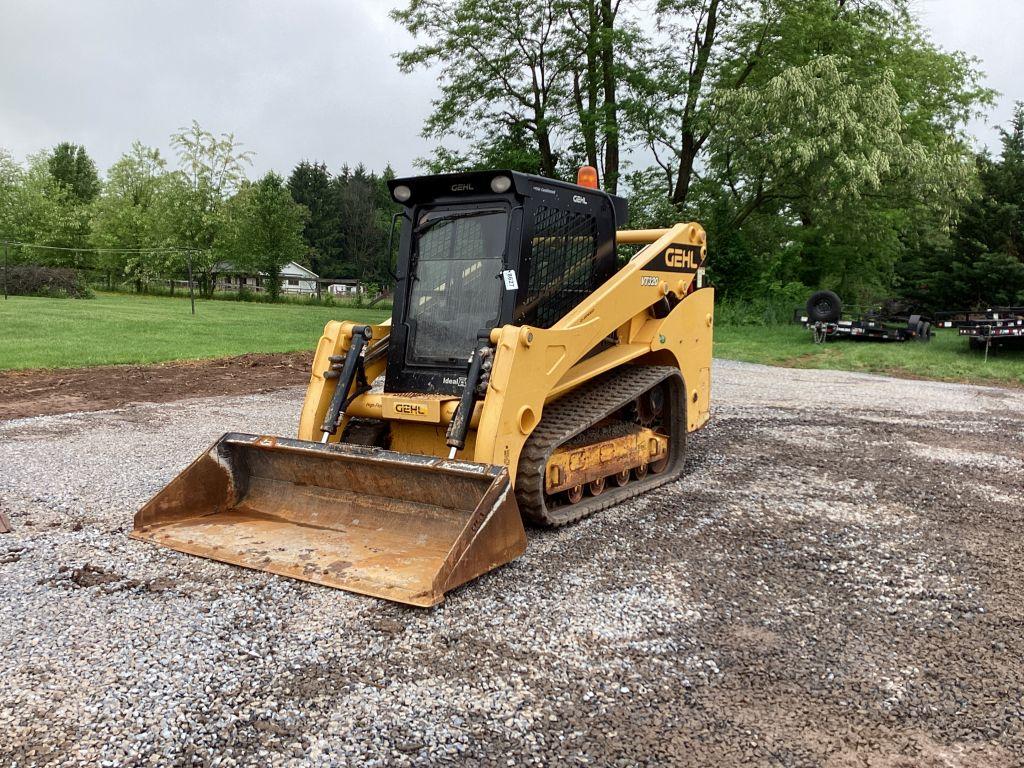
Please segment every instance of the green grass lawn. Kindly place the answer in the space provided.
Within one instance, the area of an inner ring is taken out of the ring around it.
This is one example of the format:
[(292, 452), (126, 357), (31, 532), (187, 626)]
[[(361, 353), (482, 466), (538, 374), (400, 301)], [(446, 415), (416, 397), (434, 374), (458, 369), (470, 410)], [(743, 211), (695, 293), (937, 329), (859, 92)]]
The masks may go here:
[(969, 350), (967, 340), (957, 334), (956, 329), (936, 330), (931, 342), (880, 343), (857, 341), (832, 341), (819, 345), (812, 343), (810, 331), (798, 325), (760, 326), (719, 326), (715, 328), (714, 357), (798, 368), (836, 369), (888, 374), (896, 376), (1003, 385), (1024, 386), (1024, 350), (993, 350), (986, 363), (983, 352)]
[(196, 301), (197, 315), (191, 316), (188, 298), (151, 297), (119, 294), (101, 294), (90, 300), (13, 297), (0, 302), (0, 369), (77, 367), (106, 364), (162, 362), (172, 360), (212, 358), (260, 352), (287, 352), (314, 349), (327, 320), (378, 322), (390, 316), (390, 310), (218, 301)]
[[(93, 300), (52, 299), (15, 297), (0, 302), (0, 369), (49, 368), (210, 358), (261, 352), (287, 352), (313, 349), (327, 320), (342, 319), (377, 323), (391, 315), (389, 310), (197, 300), (197, 316), (191, 316), (187, 298), (150, 297), (120, 294), (101, 294)], [(715, 327), (715, 357), (791, 367), (839, 369), (915, 377), (1024, 386), (1024, 351), (995, 351), (986, 364), (982, 353), (968, 350), (967, 342), (951, 330), (937, 331), (932, 343), (879, 343), (844, 341), (814, 345), (808, 330), (796, 325), (768, 326), (721, 326)]]

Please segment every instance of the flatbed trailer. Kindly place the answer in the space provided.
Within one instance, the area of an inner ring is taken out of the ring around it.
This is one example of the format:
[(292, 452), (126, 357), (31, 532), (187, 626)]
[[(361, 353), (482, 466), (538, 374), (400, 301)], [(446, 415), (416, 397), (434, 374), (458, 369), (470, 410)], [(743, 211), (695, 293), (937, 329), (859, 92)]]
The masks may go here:
[(983, 349), (987, 352), (993, 346), (1024, 346), (1024, 307), (994, 307), (981, 312), (954, 312), (942, 313), (940, 325), (947, 328), (956, 328), (960, 336), (967, 338), (971, 349)]
[(812, 331), (814, 343), (845, 339), (879, 342), (904, 342), (914, 340), (926, 342), (930, 340), (932, 335), (931, 324), (916, 315), (910, 317), (904, 326), (870, 318), (860, 317), (854, 319), (830, 321), (813, 321), (801, 314), (799, 322)]
[(831, 340), (848, 339), (862, 341), (885, 342), (930, 341), (932, 334), (932, 323), (920, 315), (898, 316), (894, 314), (883, 314), (885, 310), (874, 309), (857, 315), (853, 318), (843, 319), (843, 304), (839, 296), (831, 291), (824, 290), (813, 293), (806, 303), (806, 313), (801, 314), (799, 309), (795, 310), (793, 320), (801, 323), (812, 332), (814, 343), (823, 343)]

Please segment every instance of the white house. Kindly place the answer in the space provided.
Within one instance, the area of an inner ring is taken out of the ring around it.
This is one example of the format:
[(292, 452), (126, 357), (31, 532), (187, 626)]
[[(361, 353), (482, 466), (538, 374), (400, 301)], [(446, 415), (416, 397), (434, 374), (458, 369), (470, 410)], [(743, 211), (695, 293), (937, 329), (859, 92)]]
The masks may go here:
[(365, 287), (356, 279), (339, 279), (331, 282), (327, 287), (330, 294), (334, 296), (356, 296), (365, 292)]
[(282, 268), (280, 277), (283, 292), (313, 295), (317, 294), (317, 281), (319, 276), (307, 268), (294, 262), (290, 262)]
[[(266, 278), (265, 273), (255, 273), (238, 269), (231, 262), (223, 261), (215, 265), (214, 270), (216, 274), (216, 286), (218, 290), (231, 291), (248, 290), (256, 292), (264, 290), (262, 284)], [(289, 262), (281, 268), (280, 274), (281, 292), (305, 295), (316, 295), (318, 275), (307, 268), (295, 262)]]

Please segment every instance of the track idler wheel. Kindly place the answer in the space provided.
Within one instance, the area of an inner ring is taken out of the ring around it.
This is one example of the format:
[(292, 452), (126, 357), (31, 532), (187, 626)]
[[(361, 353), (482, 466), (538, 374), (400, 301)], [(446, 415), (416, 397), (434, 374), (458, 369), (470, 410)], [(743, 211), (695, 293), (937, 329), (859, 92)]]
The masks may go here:
[(606, 485), (606, 478), (602, 477), (592, 481), (588, 485), (591, 496), (597, 496), (604, 492)]
[(626, 485), (630, 481), (631, 475), (630, 469), (627, 468), (616, 474), (611, 477), (612, 483), (617, 487), (621, 487)]
[(648, 467), (650, 474), (656, 475), (665, 471), (669, 463), (669, 457), (667, 456), (659, 460), (650, 463)]
[(636, 408), (639, 423), (644, 426), (651, 426), (659, 419), (664, 411), (665, 397), (663, 386), (658, 386), (643, 394), (637, 399)]

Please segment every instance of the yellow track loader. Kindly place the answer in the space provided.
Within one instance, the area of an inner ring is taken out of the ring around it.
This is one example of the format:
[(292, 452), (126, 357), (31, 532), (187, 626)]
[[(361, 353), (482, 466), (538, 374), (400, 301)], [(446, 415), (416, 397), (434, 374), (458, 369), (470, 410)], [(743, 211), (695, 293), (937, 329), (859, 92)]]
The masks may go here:
[[(662, 230), (616, 231), (627, 219), (627, 201), (598, 189), (585, 173), (577, 185), (505, 170), (397, 179), (389, 183), (391, 196), (402, 206), (393, 313), (389, 323), (329, 322), (318, 344), (296, 438), (227, 433), (136, 513), (132, 536), (196, 555), (418, 606), (437, 605), (448, 591), (521, 555), (527, 542), (522, 519), (543, 526), (561, 526), (669, 482), (683, 471), (685, 437), (708, 421), (714, 290), (702, 286), (707, 247), (702, 227), (690, 222)], [(619, 255), (617, 247), (642, 246), (631, 257)]]

